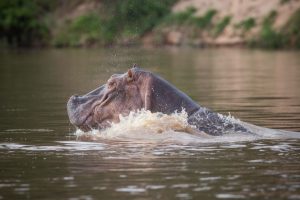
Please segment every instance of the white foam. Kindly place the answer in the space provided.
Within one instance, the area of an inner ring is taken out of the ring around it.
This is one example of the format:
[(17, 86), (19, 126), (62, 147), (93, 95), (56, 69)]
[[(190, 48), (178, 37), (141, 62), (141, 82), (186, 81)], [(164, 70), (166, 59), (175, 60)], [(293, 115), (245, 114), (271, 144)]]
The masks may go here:
[(146, 110), (140, 110), (136, 112), (130, 112), (129, 116), (125, 116), (119, 115), (120, 121), (119, 123), (112, 123), (110, 127), (104, 130), (94, 130), (87, 132), (83, 132), (80, 130), (76, 130), (75, 135), (80, 139), (94, 140), (109, 139), (132, 140), (132, 139), (139, 140), (139, 142), (147, 142), (168, 141), (170, 142), (176, 140), (188, 142), (191, 142), (199, 138), (200, 135), (202, 138), (211, 137), (202, 132), (198, 131), (192, 126), (188, 124), (188, 115), (184, 110), (180, 112), (176, 112), (169, 115), (158, 112), (154, 113)]
[[(231, 116), (222, 116), (226, 121), (231, 122), (240, 123), (255, 134), (237, 132), (237, 133), (224, 134), (223, 136), (211, 136), (203, 132), (197, 130), (188, 123), (188, 114), (184, 111), (174, 113), (169, 115), (158, 112), (154, 113), (146, 110), (140, 110), (136, 112), (132, 112), (127, 116), (120, 115), (120, 123), (112, 123), (110, 127), (104, 130), (94, 130), (87, 132), (83, 132), (78, 129), (75, 133), (79, 140), (99, 141), (104, 140), (120, 140), (150, 143), (178, 143), (182, 144), (197, 143), (235, 142), (248, 141), (252, 141), (258, 139), (264, 139), (283, 138), (288, 133), (293, 133), (291, 132), (286, 132), (260, 127), (239, 121), (239, 120)], [(295, 135), (299, 137), (299, 133)]]

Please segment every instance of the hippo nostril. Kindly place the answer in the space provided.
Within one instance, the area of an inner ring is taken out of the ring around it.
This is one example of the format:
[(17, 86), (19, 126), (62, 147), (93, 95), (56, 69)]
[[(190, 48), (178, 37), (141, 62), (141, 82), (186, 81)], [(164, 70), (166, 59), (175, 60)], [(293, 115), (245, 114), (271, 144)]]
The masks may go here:
[(72, 95), (69, 99), (67, 106), (68, 104), (68, 108), (74, 108), (75, 104), (76, 106), (78, 102), (78, 95)]
[(77, 95), (72, 95), (70, 98), (71, 101), (76, 101), (78, 99), (79, 95), (75, 94)]

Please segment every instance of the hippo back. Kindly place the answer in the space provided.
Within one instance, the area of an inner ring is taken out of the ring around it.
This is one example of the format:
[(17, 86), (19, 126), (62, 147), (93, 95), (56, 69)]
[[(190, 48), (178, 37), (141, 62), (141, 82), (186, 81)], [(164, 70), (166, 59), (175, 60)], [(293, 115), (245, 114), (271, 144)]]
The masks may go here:
[(239, 121), (222, 115), (211, 111), (209, 109), (201, 107), (199, 110), (188, 116), (188, 123), (194, 126), (199, 130), (211, 135), (217, 136), (226, 134), (227, 133), (241, 132), (246, 133), (250, 133), (250, 131), (248, 130), (240, 124), (239, 125)]

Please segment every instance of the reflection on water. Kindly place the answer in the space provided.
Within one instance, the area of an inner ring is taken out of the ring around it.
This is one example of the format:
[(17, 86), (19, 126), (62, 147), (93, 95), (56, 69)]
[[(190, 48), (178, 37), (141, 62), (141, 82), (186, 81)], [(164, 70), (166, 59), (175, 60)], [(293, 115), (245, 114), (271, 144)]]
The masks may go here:
[[(300, 52), (267, 52), (255, 50), (212, 49), (208, 50), (190, 49), (97, 49), (91, 50), (74, 49), (70, 50), (60, 50), (4, 51), (0, 52), (0, 89), (1, 93), (0, 118), (0, 151), (1, 157), (0, 180), (0, 199), (186, 199), (300, 199), (299, 133), (274, 131), (250, 126), (263, 137), (241, 135), (237, 134), (210, 138), (184, 133), (185, 126), (169, 127), (154, 120), (157, 126), (164, 126), (169, 133), (156, 129), (160, 134), (145, 135), (149, 129), (145, 128), (145, 134), (137, 137), (140, 132), (125, 140), (113, 138), (103, 138), (94, 142), (76, 141), (75, 129), (69, 124), (66, 113), (66, 102), (69, 96), (76, 93), (84, 93), (104, 83), (112, 73), (123, 72), (133, 63), (137, 63), (146, 68), (159, 74), (187, 93), (200, 104), (227, 115), (228, 113), (244, 121), (271, 128), (280, 128), (290, 131), (300, 131), (300, 58)], [(154, 127), (153, 122), (148, 128)], [(147, 139), (155, 136), (154, 140)]]
[[(61, 194), (63, 197), (85, 199), (101, 198), (105, 199), (114, 198), (135, 197), (151, 199), (157, 196), (164, 198), (230, 198), (258, 199), (267, 198), (285, 199), (290, 198), (298, 198), (299, 184), (299, 161), (295, 160), (299, 154), (299, 140), (271, 140), (263, 141), (236, 143), (226, 143), (203, 145), (187, 145), (165, 144), (157, 145), (141, 143), (112, 142), (108, 143), (95, 143), (74, 141), (66, 142), (56, 142), (50, 146), (28, 146), (17, 144), (0, 144), (0, 148), (2, 152), (6, 149), (7, 157), (13, 156), (16, 164), (11, 166), (6, 160), (2, 165), (11, 176), (2, 174), (0, 189), (6, 197), (25, 197), (29, 195), (33, 198), (45, 197), (52, 198), (57, 198), (57, 194)], [(67, 158), (66, 165), (61, 163)], [(42, 185), (48, 189), (41, 188)]]
[(102, 150), (104, 149), (99, 143), (83, 142), (61, 141), (63, 142), (58, 142), (64, 145), (39, 146), (29, 145), (28, 145), (13, 143), (4, 143), (0, 144), (0, 149), (17, 150), (36, 151), (57, 151), (55, 152), (62, 151), (85, 151)]

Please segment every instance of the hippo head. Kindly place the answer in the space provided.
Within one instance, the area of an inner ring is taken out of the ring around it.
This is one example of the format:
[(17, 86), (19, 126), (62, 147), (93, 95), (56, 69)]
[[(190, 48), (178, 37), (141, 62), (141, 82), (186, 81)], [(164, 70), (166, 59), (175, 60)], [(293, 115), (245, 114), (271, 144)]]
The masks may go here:
[(176, 110), (180, 111), (180, 110), (185, 109), (188, 114), (199, 108), (199, 106), (195, 103), (186, 95), (177, 89), (165, 80), (154, 74), (136, 67), (133, 67), (123, 74), (117, 74), (113, 75), (108, 79), (107, 83), (92, 91), (82, 96), (75, 95), (70, 97), (67, 106), (70, 122), (79, 129), (86, 131), (93, 129), (101, 129), (109, 127), (112, 122), (116, 123), (119, 122), (119, 115), (127, 116), (132, 111), (143, 109), (149, 110), (153, 112), (161, 112), (166, 114), (170, 114)]

